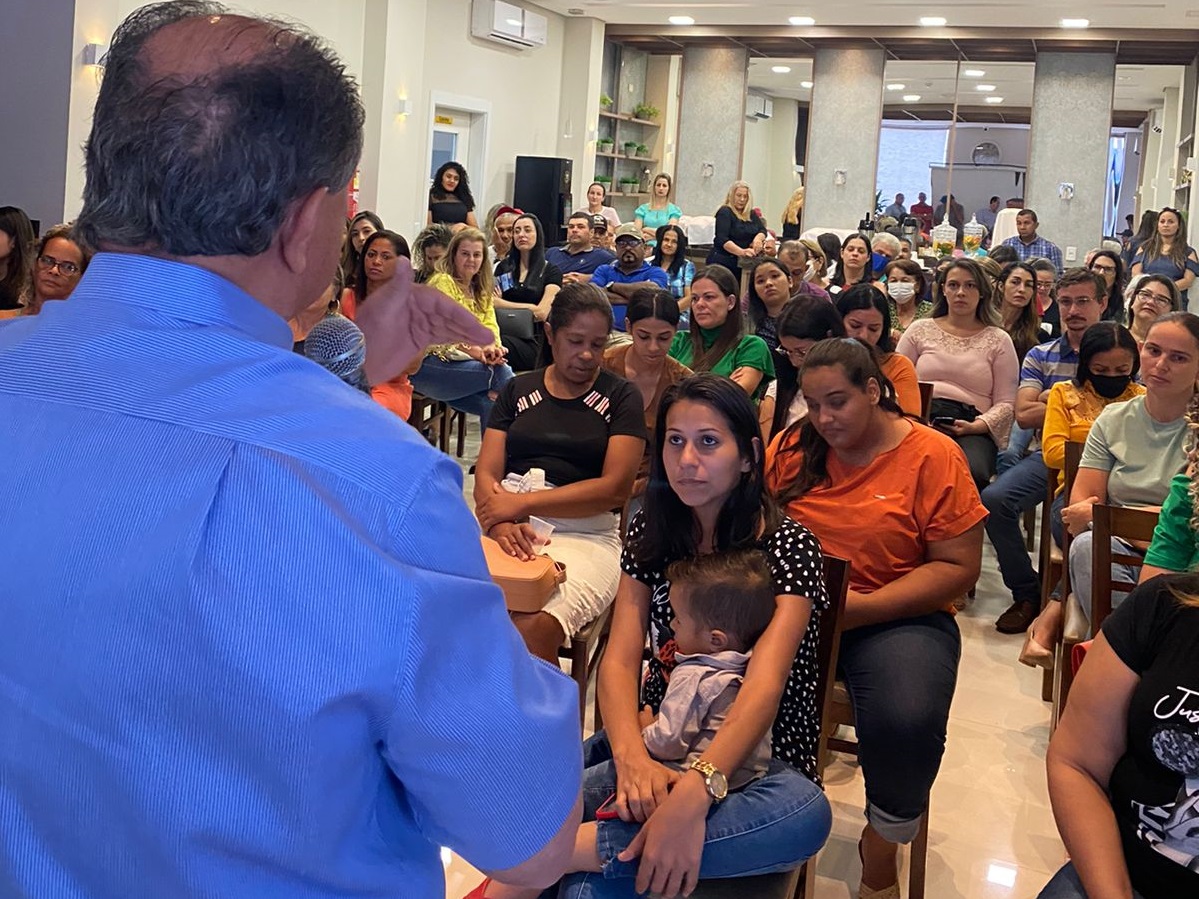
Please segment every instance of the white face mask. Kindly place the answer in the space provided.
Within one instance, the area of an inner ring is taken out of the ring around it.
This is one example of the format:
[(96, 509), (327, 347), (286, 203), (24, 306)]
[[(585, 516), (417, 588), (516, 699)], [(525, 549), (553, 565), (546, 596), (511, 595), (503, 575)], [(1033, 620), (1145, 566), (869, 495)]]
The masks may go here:
[(890, 297), (897, 301), (904, 301), (913, 298), (915, 294), (915, 285), (909, 282), (890, 282), (888, 285), (888, 292)]
[(810, 280), (816, 275), (816, 267), (812, 261), (808, 261), (805, 271), (804, 280)]

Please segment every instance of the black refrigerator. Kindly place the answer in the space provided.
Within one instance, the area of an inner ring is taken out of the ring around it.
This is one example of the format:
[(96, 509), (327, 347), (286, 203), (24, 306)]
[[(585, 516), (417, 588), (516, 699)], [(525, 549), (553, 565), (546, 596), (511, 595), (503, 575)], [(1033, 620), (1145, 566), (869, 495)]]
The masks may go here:
[(531, 156), (517, 156), (514, 189), (514, 205), (523, 211), (536, 215), (542, 226), (547, 247), (563, 243), (565, 239), (566, 223), (572, 211), (572, 160), (566, 158)]

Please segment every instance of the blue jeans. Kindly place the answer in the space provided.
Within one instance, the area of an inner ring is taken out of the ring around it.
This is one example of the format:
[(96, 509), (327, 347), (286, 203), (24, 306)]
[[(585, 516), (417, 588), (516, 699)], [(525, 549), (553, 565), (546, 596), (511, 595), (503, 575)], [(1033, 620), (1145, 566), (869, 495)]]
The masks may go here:
[[(1089, 899), (1072, 862), (1068, 862), (1057, 873), (1038, 895), (1037, 899)], [(1133, 890), (1133, 899), (1143, 899), (1140, 893)]]
[(481, 427), (485, 429), (494, 402), (488, 394), (499, 390), (515, 376), (512, 369), (506, 364), (492, 366), (475, 360), (449, 361), (430, 355), (425, 357), (419, 372), (409, 377), (414, 389), (425, 396), (446, 403), (454, 409), (481, 417)]
[[(1087, 531), (1072, 540), (1069, 553), (1070, 579), (1071, 588), (1088, 620), (1094, 622), (1093, 603), (1093, 558), (1094, 552), (1093, 531)], [(1114, 562), (1111, 566), (1112, 576), (1122, 580), (1135, 582), (1139, 578), (1140, 567)], [(1136, 553), (1141, 552), (1119, 538), (1111, 537), (1110, 542), (1113, 553)], [(1122, 601), (1128, 593), (1116, 593), (1113, 597), (1113, 609), (1119, 605), (1117, 598)]]
[(1001, 475), (981, 492), (981, 499), (989, 514), (985, 526), (986, 532), (996, 552), (1003, 580), (1014, 600), (1040, 603), (1040, 581), (1034, 568), (1021, 531), (1021, 518), (1023, 513), (1044, 501), (1049, 475), (1039, 450), (1025, 458)]
[(1020, 462), (1026, 454), (1035, 434), (1034, 429), (1026, 429), (1014, 424), (1011, 431), (1007, 448), (998, 453), (996, 466), (997, 474), (1000, 475)]
[(960, 632), (953, 616), (944, 611), (927, 615), (853, 629), (843, 633), (838, 666), (852, 700), (867, 802), (866, 816), (872, 827), (890, 842), (905, 843), (915, 839), (944, 750), (949, 711), (955, 689), (961, 644)]
[[(831, 828), (831, 808), (821, 789), (791, 767), (775, 759), (764, 777), (731, 794), (708, 812), (700, 872), (701, 878), (730, 878), (793, 870), (823, 847)], [(605, 868), (602, 873), (577, 873), (566, 876), (557, 887), (542, 893), (543, 899), (633, 899), (638, 862), (621, 862), (615, 857), (627, 847), (641, 828), (639, 824), (613, 820), (598, 822), (598, 851)], [(597, 808), (616, 790), (616, 771), (607, 737), (601, 730), (584, 744), (583, 819), (594, 820)]]

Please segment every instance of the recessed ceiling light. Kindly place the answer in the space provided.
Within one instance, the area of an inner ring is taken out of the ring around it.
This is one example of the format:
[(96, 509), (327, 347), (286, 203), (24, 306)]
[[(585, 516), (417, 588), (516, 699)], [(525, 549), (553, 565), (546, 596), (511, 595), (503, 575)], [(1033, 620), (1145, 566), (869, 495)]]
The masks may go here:
[(897, 83), (890, 83), (885, 86), (888, 91), (899, 91), (904, 90), (906, 86), (905, 84), (896, 82)]
[(986, 75), (985, 70), (977, 69), (967, 69), (962, 72), (964, 77), (978, 78)]
[(919, 19), (920, 25), (926, 27), (942, 27), (946, 25), (947, 21), (944, 17), (936, 16), (924, 16)]
[(996, 96), (992, 95), (985, 98), (985, 102), (989, 104), (999, 104), (1004, 101), (1004, 97)]
[(1090, 23), (1088, 19), (1084, 18), (1062, 18), (1060, 21), (1060, 27), (1067, 28), (1084, 29), (1088, 27)]
[(809, 89), (813, 87), (813, 81), (801, 81), (800, 86), (805, 89)]
[(996, 86), (992, 84), (985, 84), (981, 83), (974, 86), (977, 91), (987, 92), (991, 92), (995, 90)]
[(786, 74), (791, 72), (792, 70), (790, 66), (780, 65), (775, 65), (777, 66), (772, 66), (771, 71), (777, 74)]
[(674, 25), (683, 26), (693, 25), (695, 21), (693, 17), (683, 15), (669, 16), (669, 22)]
[(917, 94), (905, 94), (902, 98), (904, 102), (916, 102), (921, 99), (921, 95)]
[(808, 16), (791, 16), (789, 19), (789, 23), (794, 26), (810, 26), (815, 25), (815, 18)]

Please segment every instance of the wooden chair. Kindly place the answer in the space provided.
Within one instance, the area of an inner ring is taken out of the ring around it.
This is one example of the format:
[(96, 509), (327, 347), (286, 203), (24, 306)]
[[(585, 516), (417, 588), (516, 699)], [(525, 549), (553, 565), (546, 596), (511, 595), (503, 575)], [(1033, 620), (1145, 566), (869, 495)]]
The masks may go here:
[(934, 386), (933, 382), (919, 381), (918, 386), (920, 394), (921, 408), (921, 421), (926, 424), (930, 424), (930, 413)]
[(467, 423), (467, 417), (465, 412), (449, 408), (446, 416), (442, 421), (441, 447), (448, 455), (451, 437), (456, 424), (458, 428), (456, 450), (457, 457), (462, 458), (465, 453), (465, 446)]
[[(821, 724), (816, 760), (817, 772), (822, 776), (828, 747), (826, 742), (833, 700), (833, 688), (838, 657), (844, 611), (849, 585), (850, 564), (845, 560), (824, 554), (824, 578), (830, 606), (820, 614), (820, 637), (817, 645), (816, 692)], [(813, 899), (815, 886), (816, 855), (797, 870), (739, 878), (708, 879), (701, 882), (692, 894), (693, 899), (806, 899)]]
[[(1150, 542), (1159, 517), (1157, 510), (1096, 504), (1093, 508), (1092, 539), (1092, 586), (1090, 630), (1096, 634), (1111, 611), (1113, 593), (1129, 593), (1137, 582), (1114, 579), (1111, 564), (1116, 563), (1139, 567), (1145, 562), (1142, 554), (1112, 550), (1111, 537), (1117, 537), (1127, 542)], [(1060, 671), (1055, 671), (1055, 684), (1053, 726), (1059, 721), (1072, 685), (1073, 672), (1070, 660), (1074, 646), (1087, 640), (1088, 623), (1079, 599), (1071, 593), (1068, 598), (1070, 605), (1066, 610), (1060, 656), (1055, 657)]]
[[(1049, 473), (1046, 495), (1042, 508), (1040, 535), (1039, 563), (1041, 576), (1041, 609), (1044, 610), (1055, 587), (1059, 587), (1059, 595), (1064, 599), (1069, 594), (1068, 565), (1064, 562), (1068, 557), (1069, 533), (1064, 534), (1064, 549), (1057, 546), (1052, 537), (1051, 526), (1051, 513), (1057, 486), (1056, 469), (1048, 469)], [(1070, 441), (1065, 446), (1064, 495), (1069, 497), (1078, 468), (1084, 446), (1082, 442)], [(1056, 689), (1054, 672), (1062, 665), (1062, 655), (1057, 644), (1053, 648), (1055, 655), (1054, 668), (1044, 673), (1042, 683), (1042, 700), (1052, 701)]]
[(448, 439), (447, 420), (450, 408), (444, 403), (414, 392), (408, 423), (426, 437), (432, 445), (439, 447), (444, 453), (448, 448)]
[[(600, 616), (585, 626), (569, 640), (569, 645), (559, 646), (558, 655), (559, 659), (569, 660), (571, 667), (570, 677), (577, 682), (579, 693), (579, 712), (581, 729), (585, 723), (586, 697), (589, 683), (598, 670), (608, 643), (611, 623), (611, 604)], [(596, 703), (597, 721), (596, 729), (599, 729), (598, 718), (598, 696)]]

